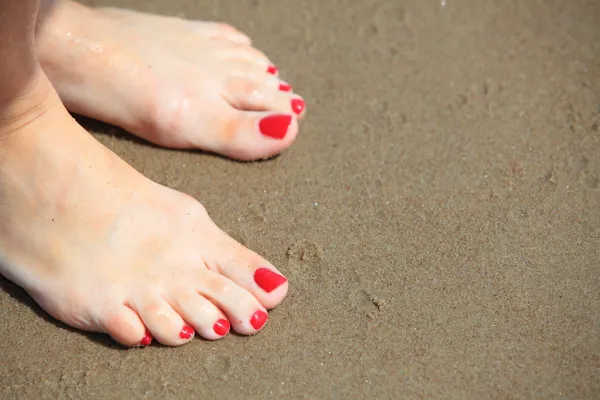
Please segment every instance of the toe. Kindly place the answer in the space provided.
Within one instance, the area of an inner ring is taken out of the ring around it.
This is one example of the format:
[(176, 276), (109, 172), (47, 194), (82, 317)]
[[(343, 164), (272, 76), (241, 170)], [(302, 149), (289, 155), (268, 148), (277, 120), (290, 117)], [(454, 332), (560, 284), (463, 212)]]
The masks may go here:
[(238, 63), (237, 68), (233, 68), (226, 83), (225, 90), (223, 96), (230, 105), (240, 110), (259, 111), (277, 111), (285, 113), (293, 113), (301, 118), (304, 114), (305, 104), (303, 99), (296, 94), (292, 93), (292, 89), (290, 85), (285, 82), (281, 81), (278, 77), (260, 70), (246, 63)]
[(211, 340), (220, 339), (228, 333), (230, 328), (230, 324), (225, 315), (212, 303), (207, 299), (194, 291), (180, 291), (169, 298), (171, 305), (196, 331), (200, 335), (206, 339)]
[(285, 86), (277, 91), (266, 89), (256, 91), (249, 94), (240, 93), (236, 96), (231, 96), (232, 100), (230, 104), (236, 108), (241, 110), (256, 111), (277, 111), (283, 113), (293, 114), (299, 119), (303, 118), (305, 111), (305, 102), (301, 97), (292, 93), (286, 92)]
[(251, 44), (251, 40), (249, 37), (230, 25), (225, 23), (211, 22), (192, 22), (193, 28), (203, 35), (211, 38), (228, 40), (236, 44), (247, 46)]
[(264, 260), (261, 262), (253, 262), (254, 266), (250, 266), (238, 259), (226, 264), (222, 268), (222, 274), (230, 279), (248, 291), (267, 309), (272, 309), (281, 303), (287, 294), (289, 287), (288, 281), (281, 272)]
[(118, 310), (111, 313), (105, 318), (105, 322), (103, 323), (104, 329), (114, 340), (128, 347), (145, 346), (149, 345), (153, 339), (147, 331), (143, 323), (135, 311), (124, 305), (118, 308)]
[(181, 318), (181, 317), (163, 298), (156, 296), (146, 296), (143, 300), (137, 299), (131, 304), (132, 308), (136, 310), (150, 333), (156, 340), (165, 345), (172, 346), (178, 346), (186, 343), (194, 336), (195, 332), (193, 328)]
[(234, 330), (241, 334), (254, 334), (264, 326), (268, 318), (268, 315), (266, 310), (253, 295), (226, 277), (206, 269), (207, 270), (200, 270), (197, 284), (199, 292), (215, 304), (226, 313), (231, 324)]
[(240, 111), (230, 108), (224, 111), (219, 119), (213, 120), (213, 125), (209, 131), (212, 135), (199, 135), (190, 139), (193, 146), (218, 153), (238, 160), (252, 160), (268, 158), (280, 153), (293, 143), (298, 133), (298, 122), (296, 116), (288, 113)]
[(243, 61), (256, 65), (260, 70), (276, 75), (278, 70), (265, 54), (253, 47), (245, 45), (235, 44), (228, 43), (228, 45), (222, 44), (217, 44), (218, 51), (221, 59), (234, 62)]
[[(273, 265), (256, 253), (246, 248), (229, 237), (221, 243), (229, 243), (224, 246), (219, 258), (219, 262), (215, 262), (221, 274), (249, 292), (259, 301), (261, 305), (267, 309), (272, 309), (282, 302), (287, 294), (289, 287), (288, 281), (282, 273), (276, 269)], [(229, 255), (224, 259), (222, 255)], [(230, 249), (228, 252), (224, 249)]]

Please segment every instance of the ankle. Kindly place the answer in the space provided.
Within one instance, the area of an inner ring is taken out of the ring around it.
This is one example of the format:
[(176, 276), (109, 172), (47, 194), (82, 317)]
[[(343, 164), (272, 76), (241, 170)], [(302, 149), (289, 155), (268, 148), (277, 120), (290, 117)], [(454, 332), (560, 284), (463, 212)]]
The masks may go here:
[(14, 94), (10, 97), (0, 98), (0, 140), (5, 136), (10, 134), (33, 121), (43, 114), (55, 103), (56, 93), (48, 80), (41, 74), (31, 79), (23, 88), (19, 93)]
[(41, 74), (30, 82), (22, 92), (11, 99), (0, 100), (0, 162), (4, 159), (7, 154), (11, 152), (15, 142), (20, 141), (21, 137), (27, 131), (26, 127), (32, 124), (51, 109), (61, 104), (55, 91), (50, 83), (43, 74)]

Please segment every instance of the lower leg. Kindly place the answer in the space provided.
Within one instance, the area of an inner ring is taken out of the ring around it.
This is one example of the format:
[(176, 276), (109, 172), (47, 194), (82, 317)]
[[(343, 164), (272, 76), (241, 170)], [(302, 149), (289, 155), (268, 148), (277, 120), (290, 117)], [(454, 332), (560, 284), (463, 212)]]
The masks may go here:
[(38, 11), (36, 25), (36, 36), (40, 32), (46, 22), (51, 14), (51, 13), (55, 8), (56, 3), (61, 0), (41, 0)]
[(1, 61), (0, 66), (0, 124), (5, 125), (12, 123), (15, 119), (27, 112), (31, 108), (17, 100), (28, 95), (36, 85), (36, 78), (41, 71), (36, 57), (34, 41), (36, 18), (39, 6), (39, 0), (22, 0), (18, 1), (4, 1), (0, 7), (0, 57)]
[(2, 91), (0, 91), (0, 103), (4, 103), (18, 95), (22, 94), (31, 83), (36, 72), (38, 66), (35, 54), (34, 40), (35, 24), (40, 0), (21, 0), (19, 1), (5, 1), (0, 7), (0, 56), (3, 61), (0, 65), (0, 81), (2, 85)]

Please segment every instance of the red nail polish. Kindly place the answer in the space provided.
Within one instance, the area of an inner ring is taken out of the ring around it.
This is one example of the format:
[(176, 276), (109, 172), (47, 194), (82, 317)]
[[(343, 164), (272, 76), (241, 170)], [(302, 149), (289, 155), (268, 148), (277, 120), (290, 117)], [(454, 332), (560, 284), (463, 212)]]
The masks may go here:
[(268, 318), (268, 314), (260, 310), (255, 312), (251, 318), (250, 322), (253, 327), (257, 330), (263, 327), (265, 324)]
[(274, 290), (288, 280), (286, 278), (276, 273), (269, 269), (265, 268), (260, 268), (255, 271), (254, 275), (254, 279), (258, 286), (268, 293), (272, 292)]
[(181, 339), (187, 339), (191, 338), (194, 334), (195, 333), (194, 329), (190, 326), (189, 325), (185, 325), (181, 331), (179, 335)]
[(149, 345), (152, 341), (152, 337), (151, 335), (147, 330), (144, 335), (144, 336), (140, 342), (140, 346), (144, 347)]
[(280, 91), (289, 92), (292, 90), (291, 86), (288, 84), (283, 82), (279, 84), (279, 89)]
[(278, 68), (276, 66), (272, 65), (270, 65), (267, 70), (268, 73), (273, 75), (277, 74), (278, 70)]
[(294, 112), (298, 115), (301, 114), (305, 107), (305, 102), (301, 99), (293, 99), (291, 102), (291, 107)]
[(276, 139), (280, 139), (284, 138), (287, 132), (289, 126), (291, 122), (291, 116), (289, 115), (276, 114), (265, 117), (259, 122), (259, 128), (262, 134), (268, 137)]
[(220, 336), (224, 336), (229, 332), (230, 328), (230, 324), (228, 320), (224, 319), (220, 319), (214, 324), (213, 328), (215, 332), (216, 333)]

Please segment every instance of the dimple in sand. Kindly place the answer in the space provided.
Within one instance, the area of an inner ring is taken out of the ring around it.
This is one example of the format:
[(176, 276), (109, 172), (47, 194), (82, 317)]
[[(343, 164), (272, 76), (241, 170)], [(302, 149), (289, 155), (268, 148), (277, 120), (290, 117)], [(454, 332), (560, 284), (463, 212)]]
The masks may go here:
[(44, 310), (60, 321), (81, 330), (107, 333), (124, 346), (146, 346), (154, 340), (169, 346), (183, 345), (199, 335), (208, 340), (220, 339), (232, 329), (241, 334), (255, 334), (267, 324), (268, 310), (282, 302), (288, 291), (288, 280), (267, 260), (233, 240), (213, 223), (204, 207), (196, 199), (150, 181), (101, 144), (72, 119), (68, 110), (121, 127), (145, 140), (168, 148), (197, 148), (242, 160), (264, 159), (280, 153), (294, 142), (305, 110), (304, 100), (284, 81), (271, 60), (252, 46), (248, 37), (226, 24), (184, 20), (118, 9), (92, 9), (70, 1), (26, 0), (2, 3), (0, 17), (0, 68), (0, 231), (0, 272), (24, 288)]

